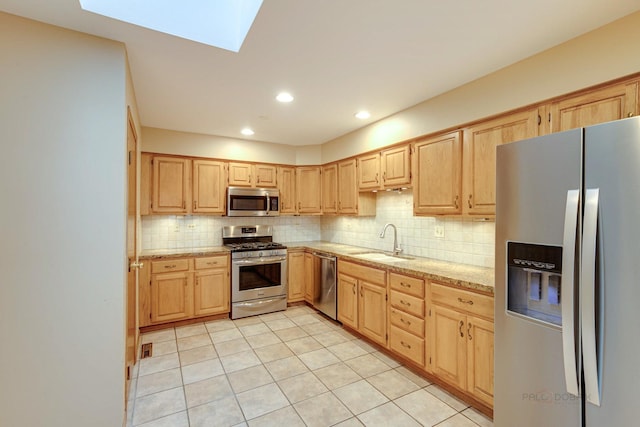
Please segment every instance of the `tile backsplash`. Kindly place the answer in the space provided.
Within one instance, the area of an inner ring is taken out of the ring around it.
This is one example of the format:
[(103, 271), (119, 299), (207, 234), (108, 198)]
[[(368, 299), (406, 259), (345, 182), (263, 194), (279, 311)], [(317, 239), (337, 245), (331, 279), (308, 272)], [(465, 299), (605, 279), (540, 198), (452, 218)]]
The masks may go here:
[[(320, 240), (366, 247), (379, 250), (391, 251), (393, 246), (393, 229), (389, 228), (384, 238), (379, 238), (379, 234), (386, 223), (393, 223), (398, 229), (398, 242), (404, 254), (488, 267), (494, 267), (495, 226), (493, 221), (475, 221), (470, 219), (452, 218), (415, 217), (412, 210), (413, 198), (411, 189), (402, 193), (380, 192), (377, 196), (377, 216), (360, 218), (340, 216), (315, 217), (311, 216), (282, 216), (275, 218), (238, 218), (203, 216), (142, 216), (142, 249), (172, 249), (193, 248), (222, 245), (221, 229), (225, 225), (268, 224), (274, 226), (274, 240), (279, 242)], [(435, 237), (436, 227), (444, 232), (444, 237)]]

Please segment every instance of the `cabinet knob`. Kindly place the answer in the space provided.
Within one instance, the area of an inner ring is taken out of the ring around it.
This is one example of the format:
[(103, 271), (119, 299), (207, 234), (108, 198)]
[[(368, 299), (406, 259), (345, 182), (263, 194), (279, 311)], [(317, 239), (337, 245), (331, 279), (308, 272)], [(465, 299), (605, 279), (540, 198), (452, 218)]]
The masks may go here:
[(635, 114), (633, 112), (629, 112), (627, 116), (627, 117), (631, 117)]
[(141, 268), (143, 267), (144, 263), (140, 262), (135, 262), (134, 260), (129, 266), (130, 269), (134, 269)]

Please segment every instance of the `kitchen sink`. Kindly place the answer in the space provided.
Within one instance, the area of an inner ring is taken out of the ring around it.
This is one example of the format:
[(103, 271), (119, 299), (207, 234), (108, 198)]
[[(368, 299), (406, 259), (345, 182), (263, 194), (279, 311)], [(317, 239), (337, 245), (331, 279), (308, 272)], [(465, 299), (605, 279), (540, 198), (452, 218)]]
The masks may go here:
[(406, 261), (414, 259), (410, 257), (400, 255), (396, 255), (378, 252), (368, 252), (366, 253), (355, 254), (351, 256), (358, 258), (371, 261), (386, 262), (397, 262)]

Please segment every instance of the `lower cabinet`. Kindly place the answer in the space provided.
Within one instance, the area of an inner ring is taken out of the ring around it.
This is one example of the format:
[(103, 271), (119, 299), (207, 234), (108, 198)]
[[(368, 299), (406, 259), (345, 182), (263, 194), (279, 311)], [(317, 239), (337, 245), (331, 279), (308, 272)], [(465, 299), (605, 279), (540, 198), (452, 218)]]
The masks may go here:
[(494, 350), (493, 307), (493, 297), (453, 288), (437, 283), (431, 283), (431, 299), (432, 305), (430, 319), (432, 344), (430, 359), (431, 371), (437, 376), (454, 386), (469, 393), (489, 406), (493, 405)]
[(288, 300), (289, 303), (303, 301), (305, 298), (305, 251), (289, 251), (288, 254), (287, 264), (288, 276), (287, 284)]
[(344, 261), (338, 261), (338, 320), (375, 342), (386, 347), (387, 343), (387, 322), (386, 318), (387, 308), (387, 298), (386, 271)]
[(212, 315), (229, 313), (230, 307), (229, 255), (221, 255), (208, 257), (186, 257), (147, 262), (140, 271), (139, 284), (139, 310), (140, 326), (146, 326)]
[(391, 272), (389, 276), (390, 295), (389, 300), (389, 348), (420, 366), (425, 367), (425, 350), (426, 334), (424, 317), (425, 313), (425, 284), (424, 280)]

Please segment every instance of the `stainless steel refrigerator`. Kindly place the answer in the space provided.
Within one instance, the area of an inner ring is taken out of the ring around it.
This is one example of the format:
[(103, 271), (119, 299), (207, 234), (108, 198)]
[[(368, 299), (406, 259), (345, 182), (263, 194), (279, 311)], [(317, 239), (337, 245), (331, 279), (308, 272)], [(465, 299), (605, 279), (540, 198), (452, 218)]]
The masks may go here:
[(494, 426), (499, 427), (589, 427), (638, 425), (640, 373), (640, 118), (632, 118), (503, 145), (497, 148), (496, 224), (495, 373)]

